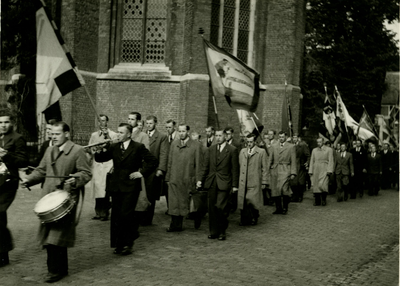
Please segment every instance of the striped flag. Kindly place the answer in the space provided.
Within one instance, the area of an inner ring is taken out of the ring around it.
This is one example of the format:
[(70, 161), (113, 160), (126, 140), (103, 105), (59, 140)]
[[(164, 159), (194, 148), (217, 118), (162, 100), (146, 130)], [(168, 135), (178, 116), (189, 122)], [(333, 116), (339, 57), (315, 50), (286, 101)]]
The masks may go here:
[(60, 33), (50, 15), (43, 1), (37, 1), (36, 20), (37, 46), (36, 86), (36, 109), (37, 123), (40, 129), (42, 122), (42, 113), (51, 106), (57, 102), (63, 96), (84, 85), (84, 81), (77, 68), (70, 54), (65, 45)]
[(208, 69), (214, 96), (225, 96), (228, 103), (232, 108), (244, 110), (251, 112), (255, 112), (256, 111), (259, 99), (259, 73), (249, 67), (239, 59), (235, 57), (223, 49), (215, 46), (206, 40), (204, 40), (204, 47), (207, 60)]
[(256, 136), (260, 135), (264, 127), (263, 126), (257, 116), (253, 113), (251, 113), (245, 110), (237, 109), (237, 112), (240, 124), (241, 133), (246, 136), (247, 135), (251, 133), (255, 134)]

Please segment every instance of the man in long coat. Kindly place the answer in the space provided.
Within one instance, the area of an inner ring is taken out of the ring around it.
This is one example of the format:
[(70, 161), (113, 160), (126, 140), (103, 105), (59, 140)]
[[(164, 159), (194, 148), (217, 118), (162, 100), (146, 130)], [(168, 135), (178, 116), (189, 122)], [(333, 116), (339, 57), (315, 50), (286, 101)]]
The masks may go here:
[(314, 205), (317, 206), (321, 205), (321, 199), (324, 206), (326, 205), (326, 198), (328, 193), (329, 183), (329, 178), (334, 171), (334, 160), (333, 149), (329, 147), (324, 145), (322, 138), (317, 138), (317, 147), (313, 149), (311, 156), (310, 162), (309, 173), (311, 179), (313, 191), (315, 199)]
[(146, 192), (150, 205), (147, 210), (141, 213), (140, 224), (143, 226), (152, 224), (154, 213), (155, 208), (156, 200), (159, 200), (164, 182), (164, 177), (167, 170), (168, 157), (169, 147), (168, 139), (167, 135), (161, 133), (156, 129), (157, 123), (157, 117), (153, 116), (147, 116), (146, 121), (147, 132), (149, 137), (150, 143), (150, 153), (155, 156), (158, 160), (158, 165), (155, 171), (154, 171), (145, 179), (146, 183)]
[(183, 219), (189, 212), (190, 193), (196, 193), (196, 183), (201, 180), (201, 159), (200, 155), (201, 151), (199, 143), (190, 139), (189, 134), (190, 127), (182, 124), (178, 126), (178, 132), (180, 140), (175, 140), (171, 143), (168, 164), (168, 168), (166, 176), (166, 180), (168, 183), (168, 194), (169, 198), (168, 205), (168, 212), (171, 217), (171, 221), (170, 225), (167, 229), (167, 232), (182, 231)]
[[(335, 168), (335, 172), (337, 184), (337, 202), (341, 202), (342, 200), (347, 201), (350, 192), (349, 188), (350, 184), (350, 176), (354, 178), (354, 170), (353, 157), (351, 153), (347, 151), (347, 147), (345, 143), (340, 143), (341, 153), (336, 153)], [(355, 195), (351, 198), (355, 199)]]
[(297, 174), (296, 165), (297, 167), (296, 158), (296, 152), (293, 144), (287, 142), (287, 137), (285, 132), (281, 131), (279, 134), (279, 144), (273, 145), (268, 162), (268, 166), (267, 166), (270, 176), (271, 194), (275, 201), (276, 211), (272, 214), (287, 214), (292, 192), (290, 188), (290, 180), (293, 180)]
[(381, 155), (377, 152), (375, 144), (371, 144), (371, 153), (367, 155), (366, 168), (362, 172), (367, 173), (368, 177), (369, 186), (368, 195), (371, 196), (378, 196), (378, 193), (380, 189), (380, 180), (382, 173), (382, 168), (383, 170)]
[(382, 172), (381, 185), (382, 189), (389, 189), (391, 181), (392, 163), (393, 160), (397, 160), (399, 158), (393, 158), (393, 155), (391, 151), (390, 153), (389, 147), (389, 143), (387, 142), (383, 142), (383, 149), (380, 153), (382, 162)]
[(290, 185), (293, 192), (292, 202), (302, 202), (304, 193), (306, 189), (306, 181), (307, 171), (309, 166), (310, 156), (310, 152), (308, 147), (306, 143), (300, 141), (298, 134), (293, 134), (293, 143), (295, 144), (296, 156), (296, 165), (297, 175), (294, 179), (290, 181)]
[(13, 201), (17, 192), (19, 181), (19, 177), (18, 168), (25, 167), (28, 163), (26, 148), (26, 143), (22, 136), (13, 130), (14, 121), (13, 115), (7, 110), (0, 110), (0, 267), (9, 264), (9, 256), (8, 254), (13, 248), (11, 233), (7, 227), (7, 215), (6, 211)]
[[(68, 139), (70, 130), (68, 125), (63, 122), (53, 123), (52, 130), (52, 141), (54, 145), (46, 150), (45, 154), (38, 167), (28, 176), (23, 180), (22, 184), (26, 186), (34, 185), (40, 182), (44, 181), (41, 195), (42, 197), (57, 190), (61, 187), (68, 191), (76, 203), (72, 210), (66, 216), (54, 223), (40, 224), (39, 235), (40, 242), (47, 250), (47, 264), (49, 273), (46, 278), (46, 282), (54, 282), (59, 280), (68, 274), (68, 262), (67, 247), (73, 247), (75, 242), (75, 228), (76, 224), (75, 219), (76, 209), (79, 199), (79, 192), (92, 177), (91, 169), (85, 152), (82, 146), (77, 145)], [(58, 178), (46, 178), (46, 176), (72, 176), (68, 179)]]
[(356, 139), (356, 147), (352, 150), (354, 169), (354, 177), (352, 178), (351, 185), (351, 198), (355, 198), (358, 192), (361, 199), (362, 196), (363, 198), (364, 190), (364, 183), (363, 176), (364, 178), (363, 170), (365, 167), (367, 155), (367, 151), (362, 147), (362, 143), (360, 139)]
[[(93, 196), (95, 200), (95, 211), (96, 215), (92, 219), (104, 221), (108, 220), (110, 206), (109, 195), (110, 194), (106, 194), (106, 183), (107, 173), (112, 169), (113, 165), (112, 160), (104, 162), (98, 162), (94, 160), (92, 162), (92, 171), (93, 175), (92, 177), (91, 184)], [(99, 130), (91, 134), (91, 137), (89, 141), (89, 145), (105, 141), (106, 140), (116, 140), (118, 136), (115, 132), (107, 128), (108, 116), (103, 114), (100, 114)]]
[(267, 184), (267, 158), (266, 151), (255, 144), (255, 134), (250, 134), (246, 136), (247, 148), (243, 148), (240, 152), (239, 157), (240, 172), (239, 179), (238, 202), (238, 207), (241, 211), (241, 220), (240, 225), (256, 225), (259, 217), (259, 211), (263, 205), (263, 196), (262, 189), (265, 189)]

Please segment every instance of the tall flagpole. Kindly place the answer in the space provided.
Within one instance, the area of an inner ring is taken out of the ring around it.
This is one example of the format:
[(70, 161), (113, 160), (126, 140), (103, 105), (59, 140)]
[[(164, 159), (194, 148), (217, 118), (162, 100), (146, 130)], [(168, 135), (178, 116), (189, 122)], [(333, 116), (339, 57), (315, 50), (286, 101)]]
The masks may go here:
[[(212, 97), (213, 101), (214, 109), (215, 116), (217, 129), (221, 128), (220, 127), (219, 123), (217, 107), (216, 103), (216, 99), (213, 91), (212, 93)], [(203, 45), (205, 45), (204, 38), (204, 32), (203, 28), (199, 28), (199, 33), (201, 36), (203, 40)], [(204, 53), (207, 60), (207, 56), (206, 51), (204, 48)], [(210, 76), (210, 71), (207, 63), (207, 66), (209, 74)], [(213, 90), (212, 87), (211, 89)], [(210, 80), (211, 82), (211, 79)]]

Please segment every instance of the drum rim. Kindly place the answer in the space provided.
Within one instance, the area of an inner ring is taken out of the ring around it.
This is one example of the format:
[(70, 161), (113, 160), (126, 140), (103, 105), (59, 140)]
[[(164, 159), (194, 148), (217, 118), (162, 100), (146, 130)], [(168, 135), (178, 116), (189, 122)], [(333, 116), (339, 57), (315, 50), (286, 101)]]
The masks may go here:
[[(75, 201), (71, 200), (70, 200), (71, 202), (62, 213), (49, 219), (45, 219), (38, 214), (37, 215), (43, 224), (48, 223), (54, 222), (61, 219), (62, 218), (67, 215), (71, 211), (75, 204)], [(52, 210), (53, 212), (60, 208), (61, 206), (58, 207)], [(41, 216), (43, 216), (49, 214), (49, 212), (46, 213)]]
[[(51, 192), (42, 197), (35, 205), (33, 211), (38, 217), (42, 223), (50, 223), (58, 220), (65, 216), (71, 211), (74, 206), (76, 202), (75, 200), (71, 199), (71, 197), (70, 193), (64, 190), (58, 190)], [(68, 195), (67, 196), (59, 205), (52, 209), (44, 212), (38, 212), (35, 210), (38, 203), (45, 197), (52, 194), (57, 193), (55, 192), (61, 193), (65, 193)], [(53, 212), (55, 212), (61, 208), (67, 206), (65, 210), (56, 216), (50, 217), (52, 218), (45, 219), (45, 217)], [(70, 202), (70, 203), (66, 206), (66, 202)]]

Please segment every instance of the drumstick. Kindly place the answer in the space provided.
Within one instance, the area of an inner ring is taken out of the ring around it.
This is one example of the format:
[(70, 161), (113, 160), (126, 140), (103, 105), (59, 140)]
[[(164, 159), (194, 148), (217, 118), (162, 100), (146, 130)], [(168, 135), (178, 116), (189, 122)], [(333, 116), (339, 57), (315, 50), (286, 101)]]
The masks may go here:
[(45, 178), (79, 178), (79, 176), (75, 175), (76, 176), (72, 175), (68, 175), (70, 176), (45, 176)]
[[(31, 190), (28, 186), (25, 186), (30, 192)], [(19, 179), (20, 181), (24, 181), (20, 178)]]

